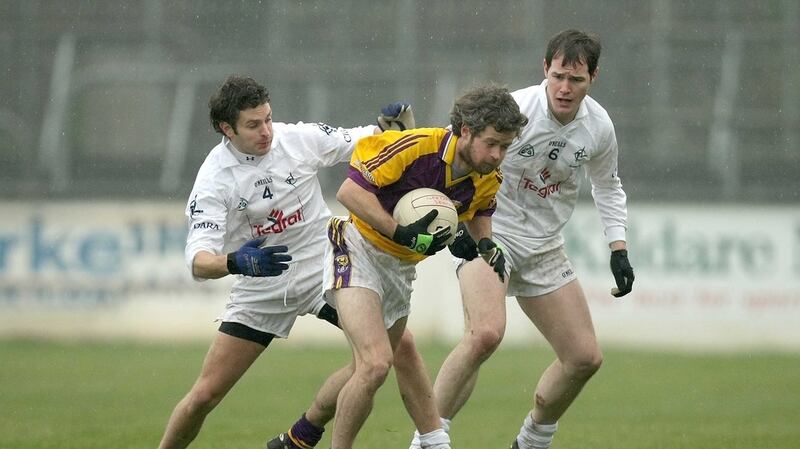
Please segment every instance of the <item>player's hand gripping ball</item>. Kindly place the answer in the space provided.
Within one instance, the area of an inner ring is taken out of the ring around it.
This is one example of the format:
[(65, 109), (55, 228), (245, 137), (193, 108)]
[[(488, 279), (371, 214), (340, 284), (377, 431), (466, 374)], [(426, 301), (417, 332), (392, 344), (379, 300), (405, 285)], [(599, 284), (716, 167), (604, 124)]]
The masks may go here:
[(478, 250), (477, 245), (469, 233), (463, 222), (458, 224), (458, 228), (453, 241), (448, 247), (453, 256), (470, 261), (474, 259), (478, 256)]
[(444, 194), (434, 189), (426, 188), (418, 188), (407, 193), (399, 200), (394, 209), (393, 216), (398, 225), (392, 239), (397, 243), (407, 247), (421, 254), (432, 255), (453, 242), (458, 223), (458, 214), (451, 200)]

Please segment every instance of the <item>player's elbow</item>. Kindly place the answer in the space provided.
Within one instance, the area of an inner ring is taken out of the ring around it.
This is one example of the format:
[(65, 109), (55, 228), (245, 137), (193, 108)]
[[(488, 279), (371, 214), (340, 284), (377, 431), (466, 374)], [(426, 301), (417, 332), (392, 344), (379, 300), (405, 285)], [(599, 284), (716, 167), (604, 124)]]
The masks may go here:
[(352, 181), (346, 179), (342, 184), (336, 194), (336, 200), (343, 204), (348, 204), (353, 194), (352, 190)]

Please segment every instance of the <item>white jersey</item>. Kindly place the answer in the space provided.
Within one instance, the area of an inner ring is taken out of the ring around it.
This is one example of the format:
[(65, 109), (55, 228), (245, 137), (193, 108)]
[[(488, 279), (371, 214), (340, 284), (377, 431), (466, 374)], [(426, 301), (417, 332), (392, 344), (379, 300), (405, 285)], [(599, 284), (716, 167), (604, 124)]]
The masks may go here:
[(627, 217), (626, 196), (617, 173), (618, 149), (613, 124), (604, 108), (588, 95), (584, 98), (573, 121), (566, 125), (561, 125), (550, 112), (547, 103), (546, 80), (540, 84), (512, 92), (521, 110), (530, 120), (518, 139), (511, 145), (501, 166), (504, 180), (497, 195), (497, 208), (492, 218), (493, 233), (516, 248), (524, 248), (535, 253), (549, 250), (563, 244), (562, 229), (571, 216), (577, 203), (584, 168), (592, 185), (592, 195), (599, 211), (607, 242), (625, 239)]
[[(198, 251), (205, 251), (219, 255), (234, 251), (247, 241), (255, 238), (267, 237), (263, 245), (286, 245), (292, 258), (290, 265), (317, 260), (320, 264), (326, 244), (326, 226), (331, 214), (324, 200), (317, 176), (318, 169), (349, 161), (357, 140), (374, 132), (374, 125), (348, 129), (334, 128), (324, 124), (296, 124), (274, 123), (272, 147), (266, 155), (257, 157), (239, 153), (227, 138), (212, 149), (199, 170), (186, 210), (189, 226), (185, 254), (186, 262), (191, 270), (193, 260)], [(243, 295), (242, 300), (254, 300), (279, 279), (268, 277), (249, 277), (238, 275), (233, 287), (234, 296)]]

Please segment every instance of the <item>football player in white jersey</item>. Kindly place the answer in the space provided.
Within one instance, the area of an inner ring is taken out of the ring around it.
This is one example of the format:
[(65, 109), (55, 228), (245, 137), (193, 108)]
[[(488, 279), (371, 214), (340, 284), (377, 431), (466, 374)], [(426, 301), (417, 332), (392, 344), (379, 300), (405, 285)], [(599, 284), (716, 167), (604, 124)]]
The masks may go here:
[[(433, 387), (445, 430), (469, 397), (476, 383), (480, 366), (494, 351), (502, 339), (506, 321), (505, 296), (515, 296), (520, 307), (551, 345), (557, 357), (540, 378), (533, 399), (533, 405), (511, 447), (515, 449), (548, 448), (560, 418), (601, 364), (602, 355), (596, 339), (586, 298), (564, 249), (561, 231), (576, 206), (582, 173), (587, 172), (611, 253), (610, 264), (617, 288), (611, 293), (618, 297), (631, 292), (634, 275), (627, 256), (626, 238), (627, 218), (626, 197), (617, 174), (618, 150), (613, 124), (604, 108), (587, 94), (597, 75), (601, 45), (595, 37), (576, 30), (566, 30), (556, 35), (549, 41), (543, 63), (545, 79), (542, 83), (512, 93), (529, 122), (518, 140), (510, 147), (501, 167), (505, 178), (497, 196), (497, 209), (493, 218), (493, 238), (504, 247), (507, 276), (499, 276), (477, 256), (476, 244), (465, 231), (451, 246), (451, 252), (462, 259), (458, 272), (465, 317), (465, 334), (442, 365)], [(416, 435), (410, 447), (419, 448)]]
[[(333, 127), (320, 123), (273, 123), (269, 95), (265, 87), (248, 77), (230, 76), (209, 101), (210, 117), (213, 128), (223, 136), (221, 142), (213, 148), (200, 168), (187, 205), (188, 229), (185, 257), (192, 274), (199, 281), (236, 275), (225, 311), (219, 319), (221, 323), (204, 361), (199, 378), (173, 411), (160, 444), (161, 449), (187, 447), (199, 432), (204, 420), (275, 337), (286, 339), (298, 315), (311, 313), (338, 326), (338, 315), (322, 298), (322, 257), (327, 244), (326, 227), (331, 214), (323, 197), (317, 175), (319, 169), (350, 160), (356, 141), (361, 137), (380, 133), (384, 129), (406, 129), (403, 120), (413, 127), (413, 117), (408, 104), (395, 103), (383, 109), (377, 125), (346, 129)], [(313, 422), (323, 424), (331, 419), (333, 410), (314, 410), (322, 416), (300, 418), (296, 431), (310, 439), (319, 438), (323, 430)], [(408, 378), (409, 391), (414, 394), (415, 382), (423, 382), (430, 390), (430, 380)], [(411, 364), (422, 363), (421, 359), (401, 358)], [(325, 385), (320, 394), (328, 387), (338, 391), (338, 385)]]

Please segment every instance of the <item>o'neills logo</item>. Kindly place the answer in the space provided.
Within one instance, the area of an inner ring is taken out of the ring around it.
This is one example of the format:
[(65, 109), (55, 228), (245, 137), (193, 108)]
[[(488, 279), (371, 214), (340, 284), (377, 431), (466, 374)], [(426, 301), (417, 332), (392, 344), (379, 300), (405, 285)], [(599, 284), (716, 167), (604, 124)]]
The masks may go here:
[(284, 215), (283, 211), (274, 209), (271, 212), (268, 218), (271, 223), (270, 225), (258, 224), (253, 225), (254, 235), (258, 237), (268, 234), (275, 233), (273, 234), (281, 233), (289, 227), (303, 220), (302, 208), (287, 216)]

